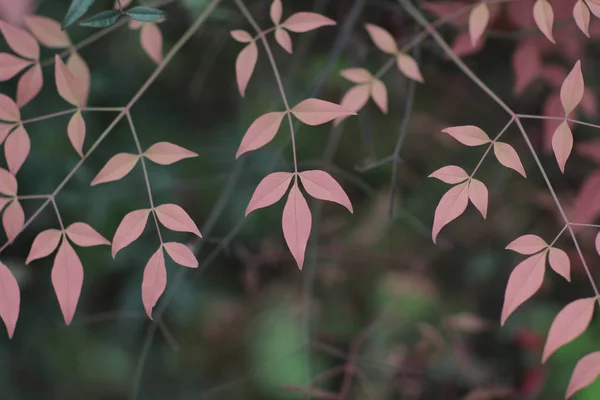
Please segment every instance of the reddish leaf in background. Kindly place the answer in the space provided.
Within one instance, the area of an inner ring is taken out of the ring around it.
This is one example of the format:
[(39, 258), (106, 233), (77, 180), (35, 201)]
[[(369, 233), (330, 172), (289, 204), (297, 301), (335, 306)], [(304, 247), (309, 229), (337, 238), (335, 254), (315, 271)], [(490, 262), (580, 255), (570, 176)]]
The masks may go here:
[(59, 22), (46, 17), (35, 15), (25, 17), (25, 23), (29, 30), (42, 45), (51, 48), (65, 48), (69, 47), (71, 43), (65, 31), (62, 30)]
[(0, 18), (12, 24), (18, 25), (22, 23), (25, 16), (31, 14), (36, 6), (36, 0), (21, 0), (17, 1), (11, 0), (0, 0)]
[(580, 61), (577, 61), (575, 65), (566, 78), (561, 86), (560, 95), (561, 101), (566, 115), (570, 114), (582, 100), (584, 92), (584, 82), (582, 74)]
[(341, 186), (331, 175), (324, 171), (320, 170), (307, 170), (299, 173), (300, 179), (304, 188), (309, 195), (317, 199), (335, 202), (347, 208), (353, 214), (353, 208), (350, 200)]
[(145, 228), (150, 210), (151, 209), (143, 209), (134, 211), (127, 214), (120, 223), (116, 231), (112, 241), (112, 256), (114, 257), (118, 251), (127, 246), (140, 237)]
[(600, 256), (600, 232), (596, 235), (595, 242), (595, 247), (596, 251)]
[(589, 32), (590, 16), (590, 12), (583, 0), (578, 0), (575, 4), (573, 10), (573, 16), (576, 23), (580, 30), (589, 38), (590, 36)]
[(521, 94), (525, 88), (539, 77), (543, 69), (542, 58), (542, 54), (539, 48), (533, 40), (522, 40), (518, 42), (512, 57), (512, 66), (515, 76), (515, 84), (514, 89), (516, 94)]
[(600, 352), (594, 352), (585, 356), (579, 360), (575, 367), (570, 380), (566, 394), (567, 400), (577, 392), (593, 383), (600, 375)]
[(79, 55), (79, 54), (73, 51), (67, 62), (67, 67), (71, 72), (75, 79), (80, 96), (81, 106), (85, 106), (86, 105), (89, 94), (91, 82), (90, 72), (88, 67), (84, 60)]
[(570, 303), (566, 306), (557, 314), (550, 327), (543, 353), (542, 360), (545, 363), (552, 354), (561, 347), (574, 340), (585, 332), (591, 321), (596, 303), (596, 299), (592, 297), (577, 300)]
[(494, 153), (499, 162), (505, 167), (513, 169), (519, 173), (524, 177), (526, 177), (526, 173), (523, 166), (517, 153), (512, 146), (506, 143), (500, 142), (496, 142), (494, 145)]
[(403, 53), (399, 53), (396, 58), (396, 62), (397, 66), (402, 73), (407, 77), (418, 82), (423, 83), (424, 81), (418, 65), (414, 59), (410, 56)]
[(516, 266), (514, 270), (512, 271), (507, 284), (502, 312), (501, 323), (503, 325), (511, 314), (522, 304), (536, 293), (542, 285), (544, 276), (547, 251), (543, 251), (526, 259)]
[(293, 32), (301, 33), (316, 29), (325, 26), (336, 25), (336, 22), (329, 18), (319, 14), (310, 12), (299, 12), (290, 16), (287, 20), (283, 22), (281, 26)]
[(285, 172), (276, 172), (268, 175), (261, 181), (255, 190), (245, 212), (246, 216), (254, 210), (270, 206), (280, 200), (286, 192), (289, 187), (293, 174)]
[(20, 121), (20, 112), (18, 107), (12, 99), (5, 95), (0, 93), (0, 120), (9, 121)]
[(240, 52), (236, 60), (236, 74), (238, 87), (242, 97), (244, 97), (247, 85), (252, 75), (258, 58), (258, 48), (255, 42), (251, 42)]
[[(342, 99), (340, 106), (350, 111), (357, 112), (364, 107), (370, 97), (371, 87), (368, 83), (357, 85), (348, 90)], [(345, 116), (339, 117), (334, 120), (334, 126), (338, 125), (342, 121), (348, 117), (349, 115)]]
[(469, 183), (468, 191), (469, 199), (473, 204), (480, 212), (485, 219), (487, 217), (488, 201), (488, 191), (485, 185), (480, 181), (475, 179), (471, 179)]
[(388, 96), (386, 86), (380, 80), (376, 79), (372, 81), (370, 94), (376, 104), (383, 114), (387, 114), (388, 108)]
[(126, 153), (119, 153), (111, 158), (92, 181), (91, 186), (103, 183), (119, 180), (128, 174), (136, 165), (139, 159), (138, 155)]
[(101, 245), (110, 245), (110, 242), (101, 235), (89, 225), (81, 222), (77, 222), (70, 225), (66, 228), (66, 233), (70, 240), (74, 242), (77, 246), (86, 247)]
[(58, 301), (66, 324), (70, 325), (76, 310), (82, 287), (84, 274), (83, 267), (79, 258), (67, 239), (63, 239), (56, 256), (51, 274), (51, 278)]
[(518, 253), (526, 255), (530, 255), (538, 252), (548, 247), (548, 244), (540, 237), (536, 235), (528, 234), (520, 237), (514, 240), (507, 245), (506, 249), (514, 251)]
[(464, 57), (481, 51), (486, 41), (486, 37), (481, 37), (474, 47), (471, 41), (470, 35), (468, 32), (464, 32), (458, 34), (455, 38), (452, 44), (452, 49), (458, 57)]
[(13, 26), (4, 21), (0, 21), (0, 30), (4, 36), (7, 43), (14, 52), (25, 58), (35, 60), (39, 60), (40, 50), (38, 43), (33, 36), (24, 30)]
[(158, 164), (165, 165), (169, 165), (181, 160), (198, 156), (198, 154), (175, 144), (167, 142), (157, 142), (145, 151), (143, 155), (150, 160)]
[(277, 28), (275, 31), (275, 38), (278, 44), (285, 50), (289, 53), (291, 54), (293, 51), (291, 38), (288, 32), (281, 28)]
[(13, 274), (4, 264), (0, 262), (0, 317), (3, 320), (6, 327), (9, 338), (13, 337), (20, 309), (20, 292), (18, 284)]
[(369, 71), (363, 68), (348, 68), (350, 69), (345, 69), (340, 72), (340, 75), (346, 79), (354, 83), (366, 83), (370, 81), (373, 77)]
[(86, 131), (86, 126), (81, 111), (77, 111), (71, 118), (69, 123), (67, 129), (68, 136), (71, 143), (78, 154), (83, 158), (83, 144), (85, 139)]
[(165, 290), (167, 278), (163, 249), (162, 245), (150, 258), (145, 268), (142, 283), (142, 300), (147, 314), (150, 319), (152, 319), (152, 311), (158, 300)]
[(466, 10), (470, 4), (466, 2), (462, 1), (427, 1), (423, 3), (423, 8), (434, 15), (439, 18), (449, 18), (450, 16), (457, 15), (457, 17), (451, 19), (451, 23), (458, 26), (465, 26), (468, 24), (469, 14), (461, 11)]
[(236, 159), (244, 153), (255, 150), (267, 144), (275, 137), (283, 118), (287, 114), (284, 112), (270, 112), (259, 117), (253, 122), (244, 135), (244, 136), (236, 153)]
[(156, 24), (152, 23), (145, 23), (141, 29), (140, 39), (142, 47), (146, 53), (156, 64), (160, 64), (163, 59), (163, 39), (162, 34), (159, 28)]
[(471, 42), (474, 47), (483, 34), (489, 22), (490, 16), (490, 12), (488, 7), (486, 3), (482, 2), (474, 6), (469, 15), (469, 31)]
[(36, 237), (33, 242), (28, 256), (27, 255), (26, 264), (28, 264), (33, 261), (48, 256), (57, 248), (59, 243), (62, 236), (62, 232), (56, 229), (48, 229), (39, 233)]
[(560, 249), (553, 247), (549, 249), (549, 263), (551, 268), (557, 273), (565, 278), (566, 280), (570, 282), (570, 261), (568, 256), (566, 252)]
[(547, 0), (537, 0), (534, 5), (533, 9), (533, 13), (534, 19), (538, 27), (543, 34), (553, 43), (555, 43), (552, 32), (552, 28), (554, 17), (553, 8)]
[(372, 24), (366, 24), (365, 27), (371, 39), (376, 46), (382, 51), (389, 54), (396, 54), (398, 51), (398, 49), (395, 38), (386, 30), (376, 25)]
[(173, 204), (164, 204), (155, 208), (156, 215), (161, 224), (170, 230), (182, 232), (190, 232), (202, 238), (202, 235), (194, 222), (184, 209), (177, 205)]
[(191, 268), (197, 268), (199, 264), (196, 258), (190, 248), (180, 243), (174, 242), (168, 242), (163, 244), (166, 251), (173, 261), (180, 265)]
[(17, 192), (18, 186), (17, 181), (13, 174), (2, 168), (0, 168), (0, 193), (9, 196), (15, 196)]
[(597, 100), (596, 95), (592, 90), (585, 88), (582, 100), (580, 104), (582, 112), (588, 117), (593, 118), (597, 116)]
[(16, 101), (17, 105), (21, 108), (38, 95), (42, 88), (43, 84), (43, 79), (42, 70), (40, 64), (36, 64), (22, 75), (18, 83)]
[(2, 217), (4, 229), (9, 242), (12, 241), (21, 231), (24, 225), (25, 215), (22, 207), (18, 200), (13, 200), (6, 208)]
[[(571, 207), (571, 211), (569, 216), (569, 220), (576, 223), (593, 223), (600, 214), (600, 172), (593, 172), (587, 176), (580, 188)], [(582, 228), (576, 226), (571, 227), (576, 231)]]
[(302, 122), (308, 125), (314, 126), (326, 123), (339, 117), (352, 115), (356, 115), (356, 113), (345, 109), (337, 104), (313, 98), (309, 98), (299, 103), (291, 110), (292, 114)]
[(435, 212), (432, 233), (433, 242), (436, 243), (437, 236), (443, 227), (461, 215), (465, 210), (468, 204), (468, 182), (464, 182), (449, 189), (441, 198)]
[(436, 178), (446, 183), (452, 184), (456, 184), (464, 181), (470, 177), (461, 167), (450, 165), (451, 166), (446, 166), (439, 169), (430, 174), (428, 177)]
[(299, 269), (302, 270), (307, 243), (309, 238), (312, 225), (312, 216), (310, 210), (306, 201), (298, 187), (297, 181), (295, 181), (289, 194), (283, 211), (282, 220), (282, 227), (285, 240), (289, 249), (297, 263)]
[(55, 79), (58, 92), (62, 98), (73, 105), (78, 107), (82, 106), (83, 96), (79, 87), (78, 86), (78, 81), (75, 76), (62, 60), (59, 55), (55, 55)]
[(0, 53), (0, 81), (6, 81), (12, 78), (28, 66), (32, 64), (32, 62), (12, 55), (7, 53)]
[(573, 146), (573, 135), (566, 121), (560, 124), (554, 133), (552, 140), (552, 146), (555, 156), (561, 170), (564, 174), (565, 165), (572, 150)]
[(463, 144), (469, 146), (477, 146), (485, 144), (491, 142), (491, 140), (487, 134), (481, 129), (475, 126), (468, 125), (466, 126), (459, 126), (446, 128), (442, 132), (446, 133), (450, 135)]
[(246, 31), (242, 30), (234, 30), (230, 32), (230, 34), (234, 40), (235, 40), (242, 43), (248, 43), (252, 41), (253, 39), (251, 34)]
[(9, 134), (4, 145), (5, 155), (9, 170), (14, 175), (16, 175), (28, 156), (31, 148), (30, 138), (23, 125), (19, 125), (14, 131)]
[(275, 0), (271, 3), (270, 12), (270, 17), (273, 23), (273, 24), (277, 25), (280, 23), (282, 14), (282, 5), (281, 0)]

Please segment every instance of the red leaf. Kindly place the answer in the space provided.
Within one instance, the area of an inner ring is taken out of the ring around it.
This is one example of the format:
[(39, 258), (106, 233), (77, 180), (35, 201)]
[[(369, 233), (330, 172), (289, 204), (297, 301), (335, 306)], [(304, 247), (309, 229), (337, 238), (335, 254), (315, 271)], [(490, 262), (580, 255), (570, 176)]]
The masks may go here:
[(51, 274), (52, 281), (66, 325), (70, 324), (76, 310), (82, 287), (84, 274), (83, 267), (79, 258), (74, 250), (67, 240), (63, 239), (56, 256)]
[(533, 8), (533, 13), (534, 19), (538, 27), (543, 34), (553, 43), (555, 43), (552, 32), (552, 28), (554, 17), (554, 15), (551, 4), (546, 0), (537, 0)]
[(7, 53), (0, 53), (0, 81), (6, 81), (12, 78), (20, 72), (27, 67), (32, 64), (32, 62), (12, 55)]
[(557, 127), (553, 135), (552, 140), (552, 147), (556, 158), (559, 165), (560, 170), (564, 173), (565, 165), (572, 150), (573, 146), (573, 136), (571, 131), (566, 120)]
[(275, 136), (281, 124), (282, 120), (286, 113), (284, 112), (270, 112), (259, 117), (253, 122), (246, 132), (243, 138), (236, 154), (236, 160), (241, 155), (247, 152), (255, 150), (269, 143)]
[(450, 222), (459, 217), (466, 209), (468, 202), (468, 182), (464, 182), (449, 189), (441, 198), (435, 212), (432, 233), (433, 242), (436, 243), (436, 239), (442, 228)]
[(247, 85), (253, 73), (258, 57), (258, 48), (255, 42), (251, 42), (240, 52), (236, 60), (236, 74), (238, 86), (241, 96), (244, 97)]
[(9, 338), (13, 337), (19, 313), (20, 305), (20, 292), (18, 284), (13, 274), (4, 264), (0, 262), (0, 317), (3, 320), (6, 327)]
[(456, 184), (464, 181), (470, 177), (461, 167), (450, 165), (441, 168), (435, 171), (428, 176), (429, 177), (437, 178), (443, 182), (450, 184)]
[(566, 280), (570, 282), (570, 261), (568, 256), (566, 252), (562, 250), (557, 248), (551, 247), (549, 250), (549, 263), (551, 268), (557, 273), (565, 278)]
[(388, 96), (386, 87), (379, 79), (374, 79), (371, 84), (371, 96), (376, 104), (383, 114), (387, 114), (388, 110)]
[(116, 231), (112, 241), (112, 256), (114, 257), (118, 251), (127, 246), (140, 237), (145, 228), (150, 210), (148, 209), (143, 209), (134, 211), (127, 214), (120, 223)]
[(9, 196), (15, 196), (17, 192), (18, 186), (16, 178), (11, 173), (4, 169), (0, 167), (0, 193)]
[(303, 187), (309, 195), (317, 199), (335, 202), (347, 208), (353, 214), (353, 208), (350, 200), (344, 190), (332, 176), (324, 171), (318, 170), (301, 171), (299, 174)]
[(9, 242), (11, 242), (21, 231), (24, 225), (25, 215), (22, 207), (18, 200), (13, 200), (6, 208), (3, 215), (3, 226)]
[(160, 30), (156, 24), (152, 23), (147, 23), (142, 26), (140, 39), (142, 47), (146, 53), (156, 64), (160, 64), (163, 59), (163, 39), (162, 34)]
[(350, 69), (345, 69), (340, 72), (340, 75), (346, 79), (354, 83), (366, 83), (370, 81), (373, 77), (369, 71), (363, 68), (348, 68)]
[(71, 118), (67, 130), (68, 136), (71, 143), (78, 154), (83, 158), (83, 146), (85, 138), (86, 132), (86, 126), (81, 111), (77, 111)]
[(336, 118), (351, 115), (356, 115), (356, 113), (345, 109), (337, 104), (313, 98), (309, 98), (297, 104), (291, 111), (294, 116), (304, 123), (308, 125), (314, 126), (326, 123)]
[(75, 106), (79, 107), (83, 106), (83, 96), (79, 87), (77, 78), (64, 63), (58, 54), (55, 57), (55, 79), (58, 92), (63, 99)]
[(66, 233), (70, 240), (79, 246), (85, 247), (101, 245), (110, 245), (110, 242), (101, 235), (96, 231), (89, 225), (81, 222), (77, 222), (72, 224), (66, 228)]
[(25, 58), (35, 60), (39, 60), (40, 51), (39, 46), (34, 37), (22, 29), (13, 26), (0, 20), (0, 29), (5, 38), (8, 45), (14, 52)]
[(58, 246), (60, 240), (62, 236), (62, 232), (56, 229), (49, 229), (41, 232), (37, 235), (33, 242), (28, 256), (26, 260), (26, 265), (33, 261), (47, 256), (51, 254)]
[(494, 153), (499, 162), (504, 166), (512, 169), (518, 172), (524, 177), (526, 177), (526, 173), (518, 155), (518, 154), (511, 145), (501, 142), (495, 142), (494, 145)]
[(291, 181), (293, 174), (285, 172), (276, 172), (264, 177), (255, 190), (245, 212), (246, 216), (253, 211), (257, 209), (267, 207), (275, 203), (280, 200), (287, 190)]
[(396, 63), (399, 70), (407, 77), (413, 80), (423, 83), (424, 81), (418, 65), (414, 59), (410, 56), (403, 53), (399, 53), (396, 58)]
[(290, 16), (287, 20), (283, 22), (281, 26), (293, 32), (300, 33), (306, 32), (312, 30), (325, 26), (336, 25), (336, 22), (329, 18), (319, 14), (310, 12), (299, 12)]
[(65, 48), (70, 46), (70, 40), (66, 33), (62, 30), (59, 22), (42, 16), (34, 15), (25, 17), (25, 24), (38, 41), (43, 45), (50, 48)]
[(190, 248), (180, 243), (174, 242), (163, 243), (166, 251), (173, 261), (180, 265), (187, 267), (193, 268), (197, 268), (199, 264), (196, 258)]
[(386, 30), (376, 25), (372, 24), (366, 24), (365, 27), (371, 39), (376, 46), (382, 51), (389, 54), (394, 54), (398, 52), (398, 49), (395, 38)]
[(525, 88), (539, 77), (543, 70), (542, 59), (542, 53), (532, 40), (522, 40), (518, 42), (512, 58), (512, 66), (515, 76), (515, 85), (514, 89), (516, 94), (522, 93)]
[(509, 244), (507, 245), (506, 249), (514, 251), (518, 253), (526, 255), (530, 255), (538, 252), (548, 247), (548, 244), (540, 237), (536, 235), (528, 234), (520, 237), (514, 240)]
[(91, 186), (103, 183), (119, 180), (128, 174), (136, 165), (139, 159), (138, 155), (126, 153), (119, 153), (111, 158), (92, 181)]
[(490, 12), (488, 7), (486, 3), (482, 2), (474, 6), (469, 15), (469, 31), (471, 40), (474, 47), (483, 34), (488, 24), (490, 17)]
[(292, 54), (293, 50), (292, 45), (292, 41), (290, 36), (288, 32), (281, 28), (277, 28), (275, 31), (275, 38), (278, 44), (286, 51), (291, 54)]
[(469, 125), (467, 126), (459, 126), (446, 128), (442, 132), (446, 133), (450, 135), (463, 144), (469, 146), (477, 146), (485, 144), (491, 142), (491, 140), (487, 134), (481, 129), (475, 126)]
[(19, 121), (21, 117), (20, 116), (20, 112), (18, 107), (12, 99), (5, 95), (0, 93), (0, 120), (9, 121)]
[(166, 286), (167, 277), (163, 250), (161, 246), (150, 258), (145, 268), (142, 283), (142, 300), (147, 314), (150, 319), (152, 319), (152, 311), (158, 300), (165, 290)]
[(600, 374), (600, 352), (595, 352), (587, 355), (578, 361), (575, 367), (570, 380), (566, 394), (566, 399), (568, 399), (580, 390), (588, 386), (596, 380)]
[(181, 232), (190, 232), (202, 238), (202, 235), (194, 222), (186, 212), (184, 209), (177, 205), (173, 204), (164, 204), (155, 208), (156, 215), (162, 225), (171, 230)]
[(283, 211), (282, 220), (282, 226), (285, 240), (289, 249), (297, 263), (300, 270), (302, 270), (306, 248), (312, 225), (312, 216), (310, 210), (306, 201), (299, 189), (296, 181), (295, 181), (289, 194)]
[(463, 57), (480, 52), (482, 49), (486, 41), (486, 37), (485, 36), (480, 39), (474, 47), (471, 41), (470, 34), (467, 32), (459, 33), (459, 34), (454, 38), (452, 45), (452, 49), (458, 57)]
[(582, 100), (584, 92), (584, 82), (582, 74), (580, 61), (577, 61), (573, 68), (565, 79), (561, 87), (560, 94), (561, 101), (566, 115), (572, 112)]
[(468, 190), (469, 198), (473, 204), (480, 212), (485, 219), (487, 217), (488, 201), (488, 191), (485, 185), (480, 181), (475, 179), (471, 179)]
[(145, 151), (143, 155), (150, 160), (158, 164), (164, 165), (168, 165), (184, 159), (198, 156), (198, 154), (177, 145), (167, 142), (157, 142)]
[(42, 70), (40, 64), (36, 64), (24, 73), (19, 80), (16, 99), (17, 99), (17, 105), (21, 108), (35, 98), (41, 90), (43, 86), (43, 79)]

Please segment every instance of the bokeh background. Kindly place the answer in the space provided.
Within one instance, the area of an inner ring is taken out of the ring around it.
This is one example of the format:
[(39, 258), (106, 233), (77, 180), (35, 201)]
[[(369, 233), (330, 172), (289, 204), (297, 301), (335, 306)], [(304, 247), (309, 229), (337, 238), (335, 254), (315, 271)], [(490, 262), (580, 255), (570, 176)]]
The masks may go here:
[[(465, 214), (442, 230), (436, 246), (431, 239), (433, 212), (447, 185), (426, 176), (443, 165), (456, 164), (470, 171), (477, 163), (484, 149), (466, 148), (439, 132), (447, 126), (474, 124), (494, 135), (507, 123), (506, 114), (445, 58), (429, 38), (413, 50), (427, 83), (412, 84), (393, 68), (383, 79), (389, 91), (389, 115), (383, 115), (371, 101), (360, 113), (337, 126), (297, 127), (298, 158), (303, 169), (325, 168), (342, 183), (354, 204), (353, 216), (337, 204), (310, 200), (314, 223), (303, 271), (299, 271), (286, 248), (281, 229), (283, 201), (244, 218), (244, 211), (256, 185), (268, 172), (292, 170), (288, 127), (284, 123), (273, 143), (236, 161), (234, 155), (245, 130), (256, 117), (283, 107), (263, 48), (244, 99), (236, 90), (234, 61), (242, 46), (229, 37), (230, 29), (252, 30), (232, 1), (224, 1), (131, 110), (144, 148), (164, 139), (195, 151), (200, 156), (168, 166), (148, 165), (156, 203), (178, 203), (190, 213), (205, 236), (197, 243), (188, 235), (164, 232), (168, 240), (184, 240), (196, 249), (201, 268), (191, 271), (167, 261), (168, 284), (156, 310), (162, 310), (153, 323), (145, 315), (140, 297), (143, 268), (159, 243), (151, 223), (140, 239), (112, 259), (108, 246), (77, 249), (86, 271), (82, 295), (72, 326), (65, 327), (50, 280), (52, 257), (23, 265), (36, 233), (58, 225), (50, 207), (0, 257), (16, 274), (23, 294), (21, 312), (14, 339), (0, 334), (0, 396), (1, 400), (142, 399), (416, 399), (429, 400), (562, 399), (576, 360), (600, 347), (600, 333), (595, 319), (586, 333), (541, 365), (541, 350), (552, 319), (567, 302), (591, 295), (591, 289), (566, 235), (556, 243), (572, 256), (572, 283), (547, 272), (543, 288), (501, 327), (499, 321), (507, 277), (522, 257), (503, 249), (513, 238), (532, 232), (551, 241), (562, 226), (547, 199), (544, 183), (516, 130), (511, 129), (504, 138), (518, 150), (528, 175), (527, 180), (488, 158), (477, 175), (491, 190), (487, 221), (470, 205)], [(287, 54), (270, 39), (292, 105), (308, 96), (338, 102), (351, 85), (338, 75), (341, 69), (360, 65), (374, 72), (388, 59), (371, 44), (363, 25), (368, 22), (385, 27), (402, 43), (410, 42), (419, 28), (393, 0), (284, 0), (284, 17), (295, 11), (317, 11), (337, 20), (339, 25), (293, 36), (294, 55)], [(121, 181), (90, 187), (91, 180), (112, 154), (136, 150), (125, 120), (119, 124), (56, 199), (65, 223), (86, 221), (110, 240), (124, 214), (149, 205), (140, 166)], [(156, 67), (140, 46), (139, 33), (123, 26), (80, 50), (92, 71), (91, 107), (124, 106)], [(509, 104), (524, 113), (539, 114), (551, 88), (541, 79), (516, 96), (511, 58), (518, 38), (539, 35), (535, 29), (518, 33), (504, 18), (492, 29), (483, 51), (464, 57), (467, 64)], [(68, 115), (28, 125), (33, 152), (19, 174), (20, 194), (50, 193), (79, 160), (66, 135)], [(573, 157), (564, 177), (543, 147), (543, 123), (531, 120), (526, 126), (559, 193), (569, 208), (584, 182), (597, 167), (588, 158)], [(164, 6), (170, 18), (160, 25), (167, 51), (208, 4), (208, 0), (174, 0)], [(41, 1), (10, 0), (3, 5), (3, 17), (19, 24), (16, 7), (61, 21), (69, 1)], [(45, 89), (23, 112), (26, 119), (70, 108), (55, 92), (52, 67), (44, 69)], [(596, 93), (597, 42), (589, 40), (584, 45), (586, 87)], [(86, 113), (87, 147), (113, 119), (111, 113)], [(593, 247), (594, 231), (584, 230), (578, 234), (593, 273), (599, 261)], [(245, 1), (263, 29), (269, 27), (268, 1)], [(391, 155), (401, 134), (400, 163), (387, 163), (367, 171), (360, 169)], [(574, 396), (578, 400), (600, 399), (600, 382)], [(96, 31), (73, 26), (68, 35), (76, 42)], [(451, 41), (463, 28), (445, 25), (439, 31)], [(594, 130), (576, 128), (576, 140), (593, 138)], [(1, 84), (1, 92), (14, 96), (16, 84), (12, 81)], [(552, 59), (570, 69), (573, 63), (559, 52)], [(111, 1), (96, 0), (95, 11), (111, 7)], [(26, 215), (31, 215), (39, 203), (25, 202)], [(437, 16), (423, 9), (431, 21)]]

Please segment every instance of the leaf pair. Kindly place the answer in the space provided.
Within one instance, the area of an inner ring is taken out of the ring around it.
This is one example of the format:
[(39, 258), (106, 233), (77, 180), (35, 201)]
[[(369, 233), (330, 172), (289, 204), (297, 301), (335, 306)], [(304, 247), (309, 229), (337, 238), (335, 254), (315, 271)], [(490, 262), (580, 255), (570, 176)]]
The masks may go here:
[[(368, 70), (361, 68), (351, 68), (340, 71), (340, 75), (350, 81), (357, 84), (347, 91), (341, 101), (341, 106), (350, 111), (357, 112), (364, 107), (370, 97), (371, 97), (379, 109), (385, 114), (387, 114), (388, 108), (388, 96), (385, 84), (380, 80), (371, 75)], [(334, 122), (334, 126), (338, 124), (347, 117), (338, 117)]]
[(15, 102), (6, 95), (0, 94), (0, 120), (9, 121), (13, 123), (0, 123), (0, 143), (4, 142), (4, 146), (5, 156), (9, 170), (12, 175), (16, 175), (24, 163), (30, 153), (31, 145), (29, 136), (23, 125), (18, 122), (21, 118), (19, 109)]
[[(134, 20), (144, 22), (152, 22), (161, 20), (167, 17), (166, 12), (152, 7), (138, 6), (127, 10), (115, 9), (102, 11), (78, 23), (82, 26), (98, 28), (105, 28), (113, 25), (118, 21), (121, 16), (126, 15)], [(82, 18), (88, 11), (95, 0), (73, 0), (63, 20), (62, 29), (65, 29)], [(130, 2), (121, 1), (120, 5), (124, 7)]]

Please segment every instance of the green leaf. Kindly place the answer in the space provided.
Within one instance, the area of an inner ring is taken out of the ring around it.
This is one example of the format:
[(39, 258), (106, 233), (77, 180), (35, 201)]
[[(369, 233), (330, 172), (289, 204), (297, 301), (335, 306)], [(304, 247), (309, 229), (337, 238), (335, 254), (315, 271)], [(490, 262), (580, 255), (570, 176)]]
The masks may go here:
[(63, 21), (62, 28), (63, 30), (74, 23), (86, 13), (91, 5), (94, 3), (94, 0), (72, 0), (71, 4), (69, 8)]
[(114, 25), (122, 14), (118, 11), (114, 10), (110, 10), (106, 11), (103, 11), (96, 14), (91, 17), (80, 22), (81, 27), (82, 26), (98, 28), (103, 28), (108, 27)]
[(131, 18), (138, 21), (145, 22), (153, 22), (167, 17), (167, 13), (161, 10), (154, 8), (141, 6), (137, 6), (130, 9), (125, 12)]

